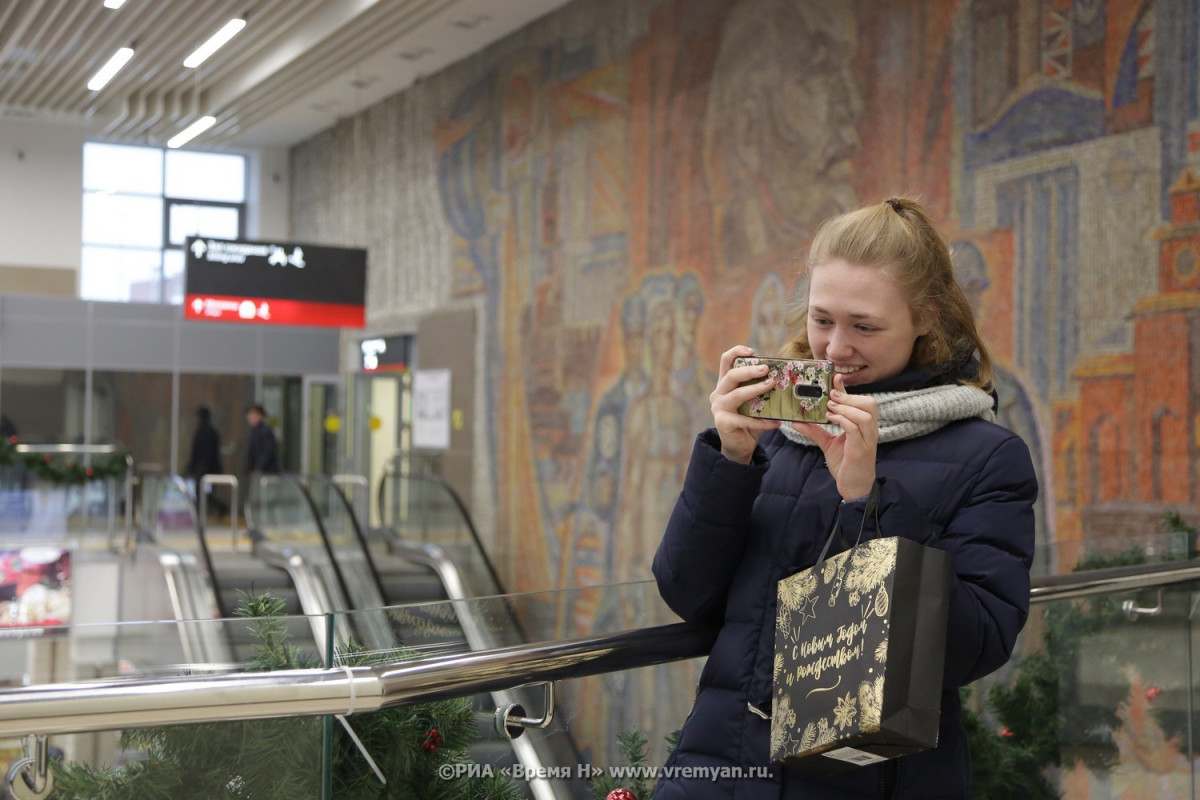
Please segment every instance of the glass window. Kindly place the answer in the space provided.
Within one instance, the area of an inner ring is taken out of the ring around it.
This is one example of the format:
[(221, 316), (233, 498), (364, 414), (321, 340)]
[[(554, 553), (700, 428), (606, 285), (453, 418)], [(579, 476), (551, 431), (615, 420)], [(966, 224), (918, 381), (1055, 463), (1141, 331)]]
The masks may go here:
[(85, 246), (82, 253), (80, 294), (84, 299), (103, 301), (123, 301), (160, 302), (161, 251), (133, 248)]
[(163, 301), (169, 304), (177, 305), (182, 304), (184, 297), (184, 282), (185, 262), (183, 250), (178, 249), (163, 250)]
[(166, 156), (166, 177), (165, 192), (167, 196), (173, 197), (225, 202), (240, 203), (245, 201), (245, 158), (237, 155), (184, 151), (167, 151)]
[(240, 213), (238, 207), (175, 203), (171, 203), (168, 208), (169, 244), (182, 246), (187, 236), (202, 236), (226, 239), (238, 239), (239, 233)]
[(179, 303), (183, 301), (184, 259), (181, 248), (187, 235), (202, 235), (236, 240), (242, 235), (246, 190), (246, 159), (239, 155), (161, 150), (153, 148), (90, 143), (84, 145), (83, 250), (81, 256), (81, 295), (83, 299)]
[(122, 245), (134, 247), (158, 248), (162, 246), (162, 216), (163, 202), (161, 197), (151, 197), (94, 192), (84, 194), (83, 215), (83, 242), (87, 245)]
[(124, 146), (94, 143), (84, 143), (84, 191), (93, 191), (161, 195), (163, 187), (163, 164), (162, 151), (153, 148)]

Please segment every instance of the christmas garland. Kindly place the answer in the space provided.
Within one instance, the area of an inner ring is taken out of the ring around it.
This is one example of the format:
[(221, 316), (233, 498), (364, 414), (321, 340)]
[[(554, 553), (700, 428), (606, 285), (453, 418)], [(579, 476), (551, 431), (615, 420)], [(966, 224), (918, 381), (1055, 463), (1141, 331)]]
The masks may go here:
[(72, 459), (64, 462), (55, 460), (52, 454), (23, 452), (18, 449), (18, 438), (14, 436), (0, 442), (0, 467), (19, 467), (43, 480), (57, 485), (82, 484), (91, 481), (122, 477), (128, 469), (128, 454), (122, 450), (106, 455), (100, 460), (89, 465), (81, 464)]

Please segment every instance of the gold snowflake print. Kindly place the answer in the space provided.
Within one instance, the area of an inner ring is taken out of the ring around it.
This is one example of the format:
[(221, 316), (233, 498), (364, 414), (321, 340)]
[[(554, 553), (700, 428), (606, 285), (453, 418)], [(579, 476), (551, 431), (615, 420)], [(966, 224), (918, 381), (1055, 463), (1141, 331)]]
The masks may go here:
[(849, 691), (844, 697), (838, 698), (836, 706), (834, 710), (834, 721), (839, 730), (844, 730), (852, 726), (857, 712), (856, 704), (856, 700)]

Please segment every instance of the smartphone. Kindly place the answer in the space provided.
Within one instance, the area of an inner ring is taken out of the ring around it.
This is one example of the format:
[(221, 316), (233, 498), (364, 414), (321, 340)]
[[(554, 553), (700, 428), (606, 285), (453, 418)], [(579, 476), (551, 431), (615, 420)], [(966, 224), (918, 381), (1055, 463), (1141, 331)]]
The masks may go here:
[[(773, 378), (775, 383), (769, 391), (740, 405), (738, 412), (751, 417), (789, 421), (816, 422), (823, 423), (827, 421), (827, 407), (832, 386), (833, 361), (752, 357), (739, 357), (734, 360), (733, 367), (764, 364), (769, 367), (768, 375)], [(741, 385), (760, 382), (761, 377)]]

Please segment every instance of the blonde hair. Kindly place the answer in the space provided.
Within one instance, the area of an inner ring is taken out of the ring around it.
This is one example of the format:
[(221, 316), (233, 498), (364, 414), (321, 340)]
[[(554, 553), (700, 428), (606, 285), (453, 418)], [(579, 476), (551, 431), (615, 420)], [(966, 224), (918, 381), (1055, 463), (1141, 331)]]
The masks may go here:
[(992, 385), (992, 360), (978, 332), (968, 300), (955, 279), (949, 248), (921, 205), (910, 198), (897, 197), (825, 220), (818, 230), (809, 251), (807, 269), (798, 288), (798, 299), (787, 323), (797, 333), (784, 351), (787, 358), (813, 358), (807, 332), (808, 284), (813, 268), (838, 258), (853, 264), (886, 268), (905, 292), (914, 321), (930, 325), (930, 331), (916, 340), (907, 368), (928, 368), (956, 362), (976, 353), (978, 360), (976, 375), (963, 381), (988, 390)]

